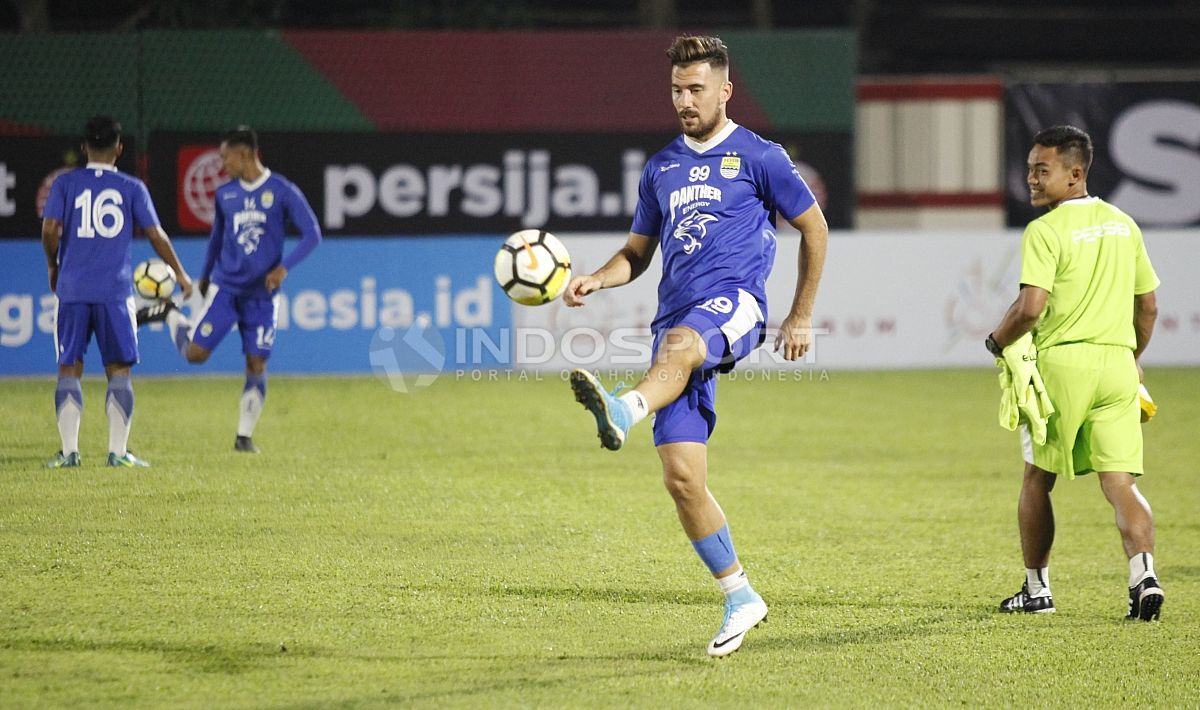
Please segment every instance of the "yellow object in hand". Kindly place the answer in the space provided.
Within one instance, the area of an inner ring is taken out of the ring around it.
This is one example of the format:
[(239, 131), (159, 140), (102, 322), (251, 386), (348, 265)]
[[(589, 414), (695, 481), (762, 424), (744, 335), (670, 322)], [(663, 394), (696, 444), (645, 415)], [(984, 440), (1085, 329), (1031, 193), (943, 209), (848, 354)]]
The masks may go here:
[(1141, 413), (1141, 423), (1149, 422), (1155, 415), (1157, 410), (1157, 406), (1154, 402), (1144, 384), (1140, 384), (1138, 394), (1139, 402)]

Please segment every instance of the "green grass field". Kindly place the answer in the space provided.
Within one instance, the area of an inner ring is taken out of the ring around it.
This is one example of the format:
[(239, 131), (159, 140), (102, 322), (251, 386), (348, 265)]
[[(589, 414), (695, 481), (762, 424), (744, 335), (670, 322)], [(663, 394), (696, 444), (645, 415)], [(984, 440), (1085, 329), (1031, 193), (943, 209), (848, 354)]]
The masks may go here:
[(1058, 537), (1052, 569), (1057, 615), (1012, 618), (992, 611), (1023, 579), (1014, 513), (1021, 469), (1016, 436), (997, 427), (995, 372), (984, 370), (828, 374), (828, 380), (722, 382), (709, 483), (728, 514), (739, 553), (772, 612), (736, 655), (714, 662), (703, 651), (722, 614), (718, 592), (678, 528), (645, 424), (621, 453), (600, 451), (590, 420), (559, 378), (472, 384), (448, 375), (416, 395), (396, 395), (375, 379), (274, 378), (256, 439), (265, 451), (257, 458), (231, 452), (240, 378), (139, 379), (132, 449), (155, 465), (140, 471), (102, 467), (107, 439), (101, 380), (85, 380), (84, 467), (67, 472), (41, 468), (58, 446), (51, 381), (0, 381), (0, 701), (3, 707), (571, 707), (1043, 706), (1048, 707), (1200, 706), (1200, 487), (1197, 476), (1200, 370), (1154, 369), (1147, 374), (1161, 413), (1146, 429), (1148, 474), (1140, 486), (1154, 507), (1158, 529), (1158, 567), (1167, 595), (1161, 623), (1124, 623), (1127, 567), (1110, 510), (1092, 476), (1058, 485)]

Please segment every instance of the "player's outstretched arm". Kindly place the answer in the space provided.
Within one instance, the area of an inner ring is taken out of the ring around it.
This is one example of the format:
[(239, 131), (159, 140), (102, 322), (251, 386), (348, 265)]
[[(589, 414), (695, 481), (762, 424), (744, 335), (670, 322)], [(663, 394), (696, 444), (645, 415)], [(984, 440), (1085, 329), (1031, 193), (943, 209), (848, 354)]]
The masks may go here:
[(179, 259), (168, 236), (160, 226), (154, 226), (146, 229), (146, 235), (157, 255), (174, 270), (179, 285), (182, 291), (184, 299), (189, 299), (193, 291), (193, 286), (190, 278)]
[(584, 305), (584, 297), (603, 288), (612, 288), (628, 283), (642, 274), (651, 262), (657, 242), (654, 238), (631, 232), (627, 243), (602, 267), (592, 274), (575, 276), (566, 288), (563, 298), (566, 305), (575, 307)]
[(781, 326), (774, 345), (775, 352), (782, 350), (785, 359), (791, 361), (802, 357), (812, 345), (812, 318), (816, 295), (825, 262), (828, 239), (828, 225), (819, 205), (814, 204), (802, 213), (789, 221), (802, 235), (798, 261), (798, 277), (793, 303)]

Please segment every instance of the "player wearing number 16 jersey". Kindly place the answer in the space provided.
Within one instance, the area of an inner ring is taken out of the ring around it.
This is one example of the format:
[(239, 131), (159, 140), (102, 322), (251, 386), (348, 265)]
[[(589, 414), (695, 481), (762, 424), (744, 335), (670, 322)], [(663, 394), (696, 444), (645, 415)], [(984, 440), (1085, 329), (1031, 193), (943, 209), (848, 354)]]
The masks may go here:
[(654, 439), (662, 464), (665, 485), (673, 498), (682, 527), (725, 596), (725, 617), (707, 652), (719, 657), (738, 650), (746, 633), (766, 617), (767, 606), (751, 586), (734, 550), (724, 514), (707, 487), (707, 443), (715, 426), (716, 378), (764, 341), (767, 306), (764, 287), (775, 257), (775, 213), (780, 214), (802, 232), (800, 274), (793, 302), (774, 345), (790, 361), (802, 356), (810, 346), (812, 307), (823, 266), (828, 230), (821, 209), (782, 148), (727, 119), (725, 108), (733, 92), (728, 73), (728, 50), (718, 37), (678, 37), (670, 48), (672, 95), (683, 134), (647, 162), (640, 184), (639, 199), (627, 245), (594, 274), (574, 278), (563, 295), (567, 306), (582, 306), (588, 293), (629, 283), (646, 269), (657, 247), (664, 253), (658, 310), (654, 321), (655, 355), (649, 370), (635, 389), (619, 397), (605, 391), (588, 371), (574, 370), (571, 379), (576, 398), (594, 415), (603, 447), (619, 449), (632, 426), (655, 411)]
[(138, 357), (131, 272), (131, 243), (135, 229), (144, 230), (157, 254), (174, 269), (185, 295), (191, 295), (191, 283), (160, 223), (145, 184), (136, 178), (117, 171), (115, 164), (123, 149), (120, 124), (108, 116), (93, 117), (85, 127), (83, 148), (88, 160), (86, 167), (59, 176), (52, 185), (43, 211), (42, 241), (47, 260), (50, 287), (57, 294), (56, 343), (58, 370), (55, 404), (62, 449), (48, 465), (53, 468), (80, 466), (78, 438), (82, 409), (82, 391), (80, 383), (87, 346), (94, 334), (108, 380), (106, 410), (110, 423), (108, 466), (147, 466), (127, 450), (134, 401), (130, 372)]

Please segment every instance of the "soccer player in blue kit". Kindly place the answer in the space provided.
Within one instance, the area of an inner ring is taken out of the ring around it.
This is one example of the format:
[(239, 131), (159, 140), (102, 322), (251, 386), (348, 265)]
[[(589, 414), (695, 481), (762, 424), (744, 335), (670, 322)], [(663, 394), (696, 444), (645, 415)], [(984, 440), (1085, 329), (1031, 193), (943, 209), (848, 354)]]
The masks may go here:
[(149, 464), (126, 450), (135, 400), (130, 378), (132, 365), (139, 361), (132, 282), (131, 247), (135, 228), (145, 232), (155, 252), (174, 270), (185, 297), (191, 293), (192, 285), (161, 225), (146, 186), (141, 180), (118, 171), (115, 164), (123, 149), (121, 125), (108, 115), (91, 118), (85, 126), (83, 149), (88, 161), (86, 166), (60, 176), (52, 184), (43, 211), (42, 242), (47, 259), (49, 284), (57, 297), (55, 341), (58, 370), (55, 403), (62, 448), (47, 465), (52, 468), (78, 467), (81, 463), (78, 444), (82, 407), (81, 375), (88, 344), (94, 334), (108, 381), (105, 409), (109, 420), (108, 466), (143, 467)]
[(765, 339), (766, 308), (765, 283), (775, 258), (775, 212), (779, 213), (802, 233), (798, 279), (794, 299), (774, 344), (788, 361), (802, 357), (810, 345), (813, 306), (825, 258), (828, 229), (823, 213), (783, 148), (728, 120), (725, 107), (732, 94), (727, 47), (717, 37), (677, 37), (669, 49), (673, 103), (684, 134), (648, 160), (640, 182), (639, 199), (627, 244), (597, 272), (572, 279), (563, 297), (567, 306), (581, 306), (589, 293), (626, 284), (646, 270), (657, 246), (664, 252), (658, 311), (652, 325), (655, 338), (653, 362), (637, 388), (620, 396), (606, 392), (592, 374), (579, 368), (570, 374), (575, 397), (594, 415), (603, 447), (620, 449), (632, 425), (656, 412), (653, 432), (666, 487), (673, 498), (682, 527), (726, 597), (723, 624), (706, 649), (711, 656), (724, 656), (740, 648), (746, 633), (766, 617), (768, 607), (752, 587), (736, 555), (724, 513), (707, 487), (707, 442), (715, 427), (715, 375), (729, 370)]
[[(277, 293), (287, 274), (323, 240), (317, 218), (303, 194), (293, 183), (267, 169), (259, 159), (257, 133), (249, 126), (240, 126), (226, 133), (219, 147), (224, 172), (233, 179), (215, 190), (214, 219), (204, 266), (198, 284), (206, 303), (194, 326), (169, 300), (141, 310), (138, 323), (166, 320), (171, 339), (189, 363), (203, 364), (236, 323), (246, 359), (246, 377), (240, 404), (235, 451), (259, 453), (252, 437), (265, 400), (267, 379), (266, 366), (274, 344), (278, 302)], [(284, 257), (283, 246), (289, 223), (303, 235), (294, 249)]]

